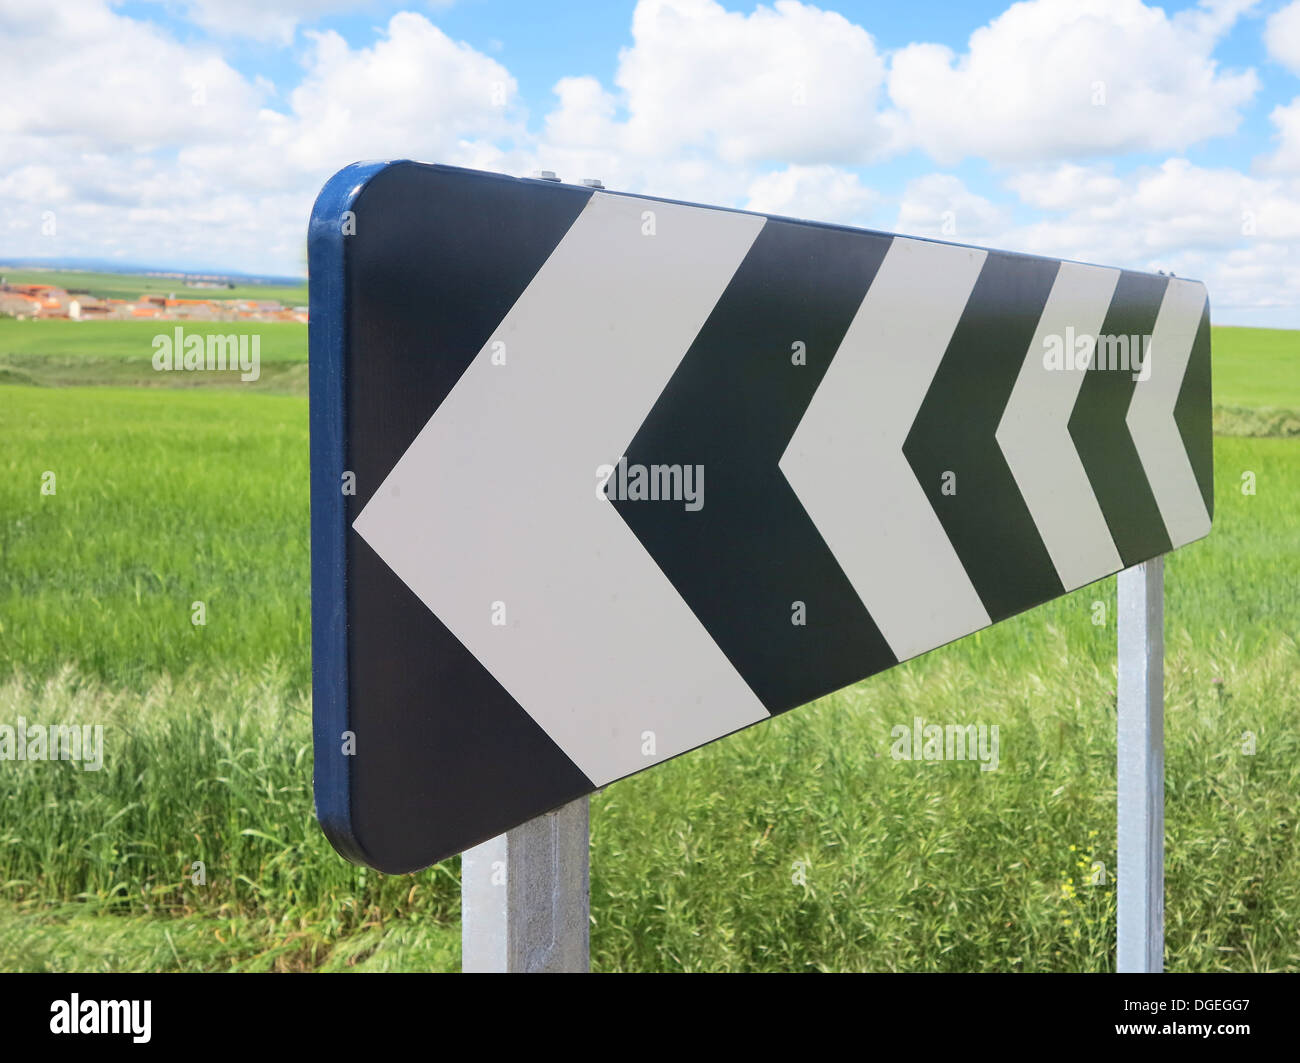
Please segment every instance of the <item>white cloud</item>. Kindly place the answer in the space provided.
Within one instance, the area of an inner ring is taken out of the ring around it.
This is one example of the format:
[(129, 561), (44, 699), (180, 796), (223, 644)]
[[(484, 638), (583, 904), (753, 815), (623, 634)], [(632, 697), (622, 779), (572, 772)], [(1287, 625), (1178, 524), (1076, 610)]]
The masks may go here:
[[(0, 0), (0, 35), (7, 47), (0, 75), (0, 245), (8, 255), (86, 256), (286, 272), (302, 269), (304, 227), (314, 194), (335, 169), (360, 158), (409, 157), (518, 174), (546, 166), (569, 180), (599, 176), (610, 188), (703, 202), (1137, 268), (1164, 268), (1206, 280), (1217, 309), (1291, 306), (1291, 323), (1300, 325), (1300, 97), (1272, 109), (1277, 144), (1252, 173), (1175, 158), (1131, 173), (1110, 160), (1130, 150), (1170, 150), (1231, 129), (1256, 88), (1254, 74), (1226, 74), (1215, 65), (1213, 50), (1246, 3), (1210, 3), (1171, 17), (1136, 0), (1035, 0), (1019, 3), (972, 36), (962, 57), (934, 44), (912, 44), (895, 55), (892, 72), (867, 31), (834, 14), (788, 0), (738, 15), (709, 0), (640, 0), (612, 83), (571, 75), (556, 82), (554, 105), (530, 127), (510, 71), (497, 59), (449, 37), (421, 13), (395, 14), (368, 45), (354, 48), (336, 32), (302, 32), (335, 0), (193, 0), (190, 18), (221, 33), (298, 41), (304, 73), (283, 93), (234, 69), (211, 40), (179, 41), (162, 27), (125, 16), (111, 0), (72, 0), (44, 8)], [(943, 160), (975, 155), (1006, 167), (1005, 186), (1019, 201), (975, 193), (953, 174), (919, 172), (896, 201), (886, 201), (853, 167), (912, 146)], [(1296, 0), (1272, 18), (1265, 33), (1271, 53), (1285, 63), (1292, 31)], [(57, 215), (57, 238), (40, 235), (45, 211)], [(1104, 80), (1106, 106), (1092, 106), (1092, 84)]]
[(552, 170), (569, 182), (589, 177), (601, 179), (607, 187), (659, 196), (737, 206), (747, 194), (753, 167), (725, 162), (709, 152), (686, 149), (643, 152), (629, 131), (627, 123), (619, 117), (619, 101), (593, 77), (561, 78), (554, 89), (558, 104), (544, 119), (541, 136), (511, 157), (504, 169), (520, 174), (540, 168)]
[(623, 148), (624, 128), (616, 118), (617, 102), (593, 76), (562, 78), (553, 88), (558, 104), (545, 116), (540, 141), (531, 157), (535, 167), (553, 170), (565, 180), (576, 180), (586, 177), (600, 178), (609, 186), (628, 190), (632, 188), (633, 173), (630, 154)]
[[(1118, 179), (1109, 165), (1087, 168), (1074, 167), (1016, 177), (1008, 183), (1031, 205), (1044, 206), (1043, 187), (1054, 188), (1057, 194), (1051, 207), (1062, 216), (1019, 229), (1028, 250), (1138, 268), (1153, 267), (1168, 256), (1191, 251), (1219, 251), (1256, 243), (1283, 243), (1300, 238), (1300, 185), (1280, 179), (1253, 177), (1230, 168), (1201, 168), (1182, 158), (1175, 158)], [(1098, 187), (1114, 187), (1114, 194), (1100, 197), (1094, 194)]]
[(1296, 98), (1286, 105), (1280, 105), (1271, 112), (1270, 119), (1277, 129), (1278, 148), (1275, 154), (1265, 160), (1265, 165), (1270, 171), (1295, 174), (1300, 175), (1300, 96)]
[(553, 88), (559, 105), (545, 118), (545, 138), (548, 142), (574, 149), (609, 149), (612, 139), (620, 136), (615, 118), (616, 101), (592, 76), (562, 78)]
[[(1295, 314), (1295, 293), (1300, 287), (1300, 261), (1292, 248), (1272, 243), (1235, 249), (1221, 258), (1205, 262), (1200, 274), (1206, 279), (1209, 290), (1213, 318), (1215, 307), (1228, 312), (1230, 320), (1241, 320), (1241, 311), (1255, 311), (1250, 320), (1257, 324), (1296, 328), (1300, 326)], [(1258, 311), (1288, 311), (1289, 316), (1259, 314)]]
[[(555, 86), (556, 106), (546, 115), (537, 141), (518, 156), (520, 168), (545, 167), (567, 180), (598, 176), (610, 187), (725, 205), (772, 204), (761, 208), (826, 219), (862, 218), (870, 197), (855, 177), (833, 165), (860, 162), (889, 153), (896, 141), (896, 117), (879, 113), (886, 67), (869, 33), (839, 15), (789, 0), (745, 14), (729, 12), (713, 0), (640, 0), (632, 19), (632, 44), (621, 52), (612, 91), (590, 76), (562, 78)], [(785, 165), (778, 173), (765, 173), (769, 161)]]
[(986, 198), (970, 191), (960, 179), (950, 174), (935, 173), (908, 181), (903, 195), (895, 226), (898, 233), (936, 238), (965, 243), (1003, 243), (1009, 222), (1009, 211)]
[(750, 15), (728, 12), (713, 0), (640, 0), (632, 20), (633, 45), (621, 53), (616, 82), (624, 95), (628, 118), (623, 143), (628, 150), (645, 156), (701, 149), (731, 164), (774, 160), (787, 163), (859, 162), (880, 154), (892, 138), (891, 126), (877, 114), (884, 78), (884, 63), (868, 33), (842, 16), (789, 0), (778, 0), (772, 8), (760, 6)]
[(1063, 164), (1050, 170), (1032, 170), (1019, 172), (1008, 179), (1007, 184), (1017, 192), (1021, 201), (1041, 209), (1055, 210), (1102, 205), (1113, 202), (1122, 195), (1124, 183), (1107, 170), (1093, 166)]
[(1290, 4), (1274, 13), (1267, 22), (1265, 32), (1265, 40), (1269, 55), (1294, 73), (1300, 77), (1300, 0), (1294, 0)]
[(1178, 157), (1120, 178), (1109, 164), (1092, 167), (1065, 166), (1016, 176), (1008, 182), (1026, 204), (1050, 210), (1048, 218), (1016, 228), (1008, 237), (1015, 250), (1135, 269), (1164, 269), (1206, 281), (1214, 307), (1235, 310), (1295, 305), (1300, 278), (1300, 181), (1254, 177), (1230, 168), (1205, 168)]
[(352, 0), (191, 0), (186, 6), (187, 17), (195, 24), (218, 35), (247, 37), (264, 42), (292, 43), (297, 28), (300, 24), (313, 22), (323, 15), (332, 14), (359, 6)]
[(455, 42), (421, 15), (407, 12), (393, 15), (383, 37), (369, 48), (353, 49), (336, 32), (309, 33), (314, 47), (305, 80), (290, 94), (291, 125), (276, 136), (293, 162), (307, 168), (333, 166), (352, 159), (414, 156), (444, 162), (459, 140), (501, 137), (523, 131), (510, 119), (518, 86), (505, 67), (466, 44)]
[(1251, 176), (1232, 169), (1199, 167), (1179, 157), (1158, 165), (1119, 175), (1112, 164), (1065, 164), (1019, 173), (1005, 181), (1023, 204), (1044, 214), (1033, 222), (1013, 222), (1011, 210), (971, 191), (954, 175), (936, 173), (908, 182), (895, 226), (898, 232), (1110, 266), (1152, 271), (1161, 269), (1206, 282), (1216, 320), (1293, 327), (1300, 325), (1296, 294), (1300, 289), (1300, 180)]
[(42, 153), (62, 147), (80, 150), (141, 150), (168, 144), (231, 140), (251, 118), (263, 94), (226, 63), (212, 45), (183, 46), (153, 26), (115, 13), (102, 0), (67, 0), (58, 4), (37, 6), (8, 3), (0, 4), (0, 40), (4, 40), (4, 62), (0, 66), (0, 158), (13, 158), (14, 137), (38, 138)]
[(866, 225), (871, 211), (880, 201), (879, 195), (861, 184), (858, 175), (830, 165), (804, 166), (793, 165), (755, 178), (750, 184), (745, 209), (763, 213), (790, 216), (802, 219), (860, 226)]
[(950, 164), (970, 155), (1005, 163), (1088, 157), (1122, 152), (1175, 150), (1236, 129), (1242, 108), (1258, 90), (1255, 72), (1221, 73), (1211, 55), (1216, 44), (1248, 3), (1214, 3), (1167, 17), (1163, 10), (1134, 0), (1032, 0), (1014, 5), (970, 37), (967, 53), (959, 56), (941, 44), (911, 44), (894, 55), (889, 78), (889, 98), (904, 113), (912, 140), (938, 161)]
[[(360, 158), (408, 157), (509, 170), (513, 161), (499, 145), (524, 132), (514, 99), (517, 85), (503, 65), (450, 38), (418, 14), (397, 14), (371, 47), (352, 49), (335, 32), (311, 35), (304, 76), (281, 113), (262, 105), (262, 92), (222, 61), (210, 45), (184, 46), (157, 27), (116, 14), (100, 1), (72, 0), (38, 19), (0, 0), (0, 31), (13, 51), (0, 73), (0, 160), (22, 160), (19, 166), (0, 165), (0, 229), (7, 254), (41, 256), (115, 256), (160, 263), (184, 260), (225, 268), (302, 269), (303, 231), (313, 197), (332, 172)], [(41, 236), (41, 214), (56, 209), (57, 238)], [(186, 77), (191, 70), (204, 91), (197, 97)]]

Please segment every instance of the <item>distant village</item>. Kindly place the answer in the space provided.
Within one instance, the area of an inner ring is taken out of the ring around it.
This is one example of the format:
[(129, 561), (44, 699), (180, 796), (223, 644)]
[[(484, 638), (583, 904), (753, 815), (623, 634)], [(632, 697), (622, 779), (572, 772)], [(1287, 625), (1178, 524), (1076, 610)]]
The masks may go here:
[(287, 322), (307, 323), (308, 316), (306, 307), (286, 307), (276, 300), (193, 298), (176, 298), (174, 294), (143, 294), (133, 300), (109, 298), (99, 299), (85, 292), (43, 284), (9, 284), (0, 279), (0, 315), (11, 315), (19, 319), (122, 320), (141, 320)]

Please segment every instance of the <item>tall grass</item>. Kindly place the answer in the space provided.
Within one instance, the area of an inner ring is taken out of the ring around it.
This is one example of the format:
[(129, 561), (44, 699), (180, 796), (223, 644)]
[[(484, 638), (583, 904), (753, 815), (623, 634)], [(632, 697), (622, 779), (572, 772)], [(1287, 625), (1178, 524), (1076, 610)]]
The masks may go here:
[[(1114, 966), (1114, 676), (1063, 640), (1030, 671), (1006, 662), (975, 669), (953, 655), (933, 655), (606, 789), (593, 798), (593, 961), (598, 970), (1109, 970)], [(70, 763), (6, 764), (0, 783), (5, 814), (0, 836), (1, 896), (26, 934), (0, 924), (0, 965), (121, 963), (145, 949), (162, 968), (296, 969), (369, 964), (392, 932), (414, 953), (391, 963), (456, 965), (457, 861), (413, 875), (388, 877), (351, 866), (331, 852), (310, 815), (310, 751), (306, 700), (274, 672), (178, 686), (162, 680), (143, 694), (125, 694), (66, 673), (43, 681), (14, 676), (0, 690), (0, 721), (101, 723), (105, 728), (105, 767), (92, 773)], [(1300, 970), (1300, 864), (1295, 795), (1300, 782), (1300, 649), (1286, 636), (1249, 658), (1228, 642), (1207, 656), (1183, 633), (1170, 644), (1167, 693), (1168, 966), (1176, 970)], [(999, 727), (999, 770), (984, 773), (977, 762), (894, 760), (892, 727), (928, 722)], [(119, 951), (58, 961), (89, 913), (98, 914)], [(166, 953), (151, 922), (182, 927)], [(1242, 744), (1246, 731), (1258, 736), (1253, 755)]]
[[(262, 395), (0, 388), (0, 722), (104, 723), (106, 767), (89, 773), (70, 763), (0, 763), (0, 969), (423, 969), (457, 964), (456, 861), (412, 876), (386, 877), (352, 867), (330, 850), (311, 816), (305, 403)], [(593, 796), (593, 961), (601, 969), (1105, 970), (1111, 968), (1114, 933), (1114, 579), (1106, 580)], [(1231, 438), (1216, 441), (1217, 513), (1213, 535), (1167, 559), (1167, 965), (1178, 970), (1300, 969), (1300, 857), (1295, 836), (1300, 776), (1300, 518), (1300, 440)], [(982, 773), (976, 763), (895, 761), (889, 729), (918, 715), (933, 723), (999, 726), (1000, 769)], [(58, 494), (40, 495), (41, 471), (57, 470)], [(192, 600), (208, 603), (207, 627), (190, 624)], [(1095, 861), (1105, 866), (1105, 883), (1088, 885)], [(207, 884), (193, 882), (194, 861), (203, 861)], [(1241, 493), (1245, 472), (1254, 474), (1255, 494)]]
[[(1112, 970), (1115, 926), (1114, 671), (1073, 652), (1064, 638), (1029, 670), (996, 661), (977, 669), (951, 655), (934, 655), (611, 788), (594, 801), (593, 948), (602, 967), (641, 970)], [(1167, 964), (1173, 970), (1300, 970), (1300, 850), (1296, 835), (1296, 795), (1300, 780), (1300, 654), (1293, 639), (1280, 637), (1262, 655), (1208, 658), (1183, 634), (1169, 649), (1167, 702)], [(1002, 764), (987, 774), (974, 763), (897, 761), (891, 755), (890, 727), (910, 724), (916, 715), (930, 722), (999, 725)], [(1255, 755), (1245, 754), (1240, 735), (1250, 729), (1260, 736)]]
[[(308, 685), (310, 620), (306, 402), (297, 399), (218, 392), (0, 387), (0, 673), (16, 668), (45, 677), (72, 663), (83, 674), (141, 690), (162, 673), (257, 673), (270, 661), (278, 661), (299, 688)], [(46, 473), (53, 473), (55, 494), (42, 494)], [(202, 602), (205, 624), (195, 624), (194, 602)]]
[(404, 918), (444, 925), (454, 920), (459, 899), (453, 864), (414, 876), (388, 877), (350, 865), (333, 853), (311, 815), (310, 701), (280, 668), (266, 668), (257, 676), (215, 672), (205, 680), (176, 683), (163, 676), (141, 694), (114, 689), (66, 670), (43, 681), (17, 674), (0, 687), (0, 723), (36, 725), (66, 723), (104, 727), (103, 768), (90, 771), (74, 761), (5, 762), (0, 776), (3, 816), (0, 826), (0, 896), (20, 912), (42, 912), (73, 901), (88, 911), (176, 919), (205, 918), (241, 960), (240, 938), (257, 946), (253, 954), (286, 966), (315, 966), (326, 958), (337, 939)]

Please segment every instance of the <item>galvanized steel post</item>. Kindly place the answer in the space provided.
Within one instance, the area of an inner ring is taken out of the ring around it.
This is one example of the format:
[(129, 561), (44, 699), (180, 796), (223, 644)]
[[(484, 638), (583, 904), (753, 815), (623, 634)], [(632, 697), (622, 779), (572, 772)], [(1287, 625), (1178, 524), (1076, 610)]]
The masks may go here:
[(1159, 972), (1163, 970), (1164, 866), (1163, 557), (1121, 571), (1118, 577), (1117, 838), (1117, 969), (1121, 972)]
[(584, 797), (466, 851), (462, 857), (462, 971), (481, 973), (587, 972), (589, 965), (589, 836), (588, 797)]

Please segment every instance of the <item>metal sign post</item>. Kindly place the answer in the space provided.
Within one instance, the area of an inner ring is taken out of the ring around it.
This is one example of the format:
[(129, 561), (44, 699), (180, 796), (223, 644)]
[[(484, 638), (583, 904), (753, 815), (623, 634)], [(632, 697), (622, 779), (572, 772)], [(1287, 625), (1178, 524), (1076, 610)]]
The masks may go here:
[(582, 973), (589, 969), (589, 798), (584, 797), (465, 851), (462, 858), (462, 970), (468, 973)]
[(1117, 828), (1118, 863), (1117, 966), (1119, 973), (1160, 972), (1163, 968), (1164, 868), (1163, 591), (1163, 556), (1121, 571), (1118, 577), (1118, 669)]

